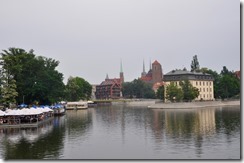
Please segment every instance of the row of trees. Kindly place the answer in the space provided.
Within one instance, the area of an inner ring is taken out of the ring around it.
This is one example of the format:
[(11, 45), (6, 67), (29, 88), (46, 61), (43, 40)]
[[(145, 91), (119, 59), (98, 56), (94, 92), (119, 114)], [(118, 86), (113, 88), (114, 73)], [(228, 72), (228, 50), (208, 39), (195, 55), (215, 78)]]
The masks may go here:
[(178, 101), (176, 102), (183, 101), (191, 101), (199, 96), (199, 90), (195, 87), (193, 87), (189, 80), (183, 80), (185, 81), (180, 81), (180, 87), (178, 86), (173, 82), (170, 83), (166, 88), (166, 99), (172, 101)]
[(143, 81), (139, 79), (135, 79), (131, 82), (127, 82), (123, 83), (122, 87), (122, 91), (123, 97), (128, 98), (154, 98), (156, 97), (154, 92), (152, 88), (152, 85)]
[(66, 86), (63, 82), (63, 74), (57, 71), (56, 69), (59, 64), (59, 61), (41, 56), (35, 56), (33, 49), (28, 52), (23, 49), (17, 48), (9, 48), (8, 50), (4, 50), (1, 54), (0, 63), (0, 82), (1, 86), (0, 91), (0, 103), (1, 103), (7, 106), (11, 104), (18, 104), (22, 103), (31, 104), (52, 104), (59, 101), (64, 100), (71, 100), (86, 99), (90, 97), (91, 93), (91, 86), (88, 82), (83, 79), (78, 77), (69, 79)]
[(214, 96), (216, 99), (235, 98), (239, 98), (240, 94), (240, 80), (233, 71), (229, 71), (226, 66), (223, 66), (223, 68), (220, 73), (217, 73), (217, 72), (207, 68), (200, 68), (200, 65), (198, 60), (197, 55), (194, 55), (191, 64), (191, 72), (195, 71), (198, 72), (207, 73), (212, 75), (214, 79)]
[[(91, 95), (92, 87), (87, 81), (79, 77), (70, 77), (66, 85), (63, 82), (63, 74), (57, 71), (56, 69), (59, 64), (59, 61), (41, 56), (36, 56), (33, 50), (27, 51), (17, 48), (11, 48), (2, 51), (0, 61), (0, 103), (1, 103), (7, 106), (12, 103), (17, 104), (23, 103), (30, 104), (51, 104), (62, 100), (75, 101), (82, 99), (89, 99)], [(159, 87), (156, 93), (153, 90), (151, 84), (146, 83), (139, 79), (136, 79), (131, 82), (125, 82), (122, 86), (122, 93), (125, 98), (152, 98), (167, 99), (173, 101), (190, 101), (199, 95), (199, 91), (191, 85), (189, 81), (185, 80), (180, 82), (180, 88), (172, 83), (165, 88), (164, 86)], [(191, 66), (191, 71), (201, 72), (211, 74), (214, 78), (214, 94), (215, 98), (232, 98), (240, 95), (240, 79), (235, 76), (235, 73), (230, 71), (224, 66), (220, 74), (210, 69), (204, 68), (200, 68), (200, 67), (196, 54), (193, 58)], [(166, 89), (166, 98), (164, 93)]]

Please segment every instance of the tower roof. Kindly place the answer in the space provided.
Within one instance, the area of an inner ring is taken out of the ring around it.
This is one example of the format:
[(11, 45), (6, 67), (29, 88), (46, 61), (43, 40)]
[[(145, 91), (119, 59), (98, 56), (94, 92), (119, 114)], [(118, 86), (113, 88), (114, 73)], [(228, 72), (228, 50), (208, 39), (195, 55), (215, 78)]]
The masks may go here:
[(160, 63), (156, 60), (152, 63), (155, 64), (160, 65)]

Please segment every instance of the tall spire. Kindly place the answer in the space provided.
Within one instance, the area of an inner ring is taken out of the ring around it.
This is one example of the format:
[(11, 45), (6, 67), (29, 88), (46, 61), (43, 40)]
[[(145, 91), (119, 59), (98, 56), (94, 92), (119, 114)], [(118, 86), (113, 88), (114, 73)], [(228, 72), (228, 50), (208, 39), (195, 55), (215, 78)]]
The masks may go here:
[(152, 66), (151, 62), (151, 58), (150, 61), (150, 66), (149, 64), (150, 70), (152, 69), (151, 64)]
[(108, 74), (106, 74), (106, 79), (109, 79)]
[(143, 60), (143, 72), (141, 73), (141, 77), (145, 77), (146, 76), (145, 67), (144, 58)]
[(145, 73), (145, 67), (144, 58), (143, 61), (143, 73)]
[(122, 64), (122, 60), (120, 58), (120, 70), (121, 74), (123, 71)]
[(121, 83), (124, 83), (124, 77), (122, 65), (122, 60), (120, 58), (120, 79)]

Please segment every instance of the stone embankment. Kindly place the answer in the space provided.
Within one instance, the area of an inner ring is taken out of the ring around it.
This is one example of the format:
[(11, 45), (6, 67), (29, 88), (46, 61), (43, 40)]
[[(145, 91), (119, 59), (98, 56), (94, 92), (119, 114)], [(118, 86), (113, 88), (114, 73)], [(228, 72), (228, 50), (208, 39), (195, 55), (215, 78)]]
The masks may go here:
[(195, 108), (210, 107), (227, 106), (240, 106), (240, 100), (236, 100), (238, 101), (210, 101), (194, 102), (188, 102), (172, 103), (156, 103), (152, 105), (148, 105), (148, 108), (157, 109), (174, 109)]
[(126, 100), (118, 102), (112, 102), (112, 105), (121, 105), (121, 104), (123, 105), (137, 107), (137, 106), (140, 107), (147, 107), (151, 105), (153, 105), (159, 101), (160, 100), (149, 100), (151, 99), (147, 100), (143, 99), (142, 100), (138, 99), (139, 100)]

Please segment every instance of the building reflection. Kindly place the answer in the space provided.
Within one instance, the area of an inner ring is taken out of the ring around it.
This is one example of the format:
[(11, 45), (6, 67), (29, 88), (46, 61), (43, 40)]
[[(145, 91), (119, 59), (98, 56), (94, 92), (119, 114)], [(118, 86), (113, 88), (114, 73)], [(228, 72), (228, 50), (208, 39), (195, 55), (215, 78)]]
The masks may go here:
[(66, 117), (67, 121), (66, 124), (67, 126), (66, 131), (69, 136), (76, 137), (81, 136), (87, 132), (90, 128), (92, 125), (92, 111), (89, 109), (86, 109), (82, 110), (70, 110), (66, 111)]
[(0, 128), (1, 141), (1, 145), (0, 149), (3, 160), (20, 159), (44, 159), (48, 153), (52, 158), (58, 158), (61, 151), (59, 150), (63, 148), (64, 129), (65, 131), (64, 122), (64, 117), (60, 118), (59, 116), (60, 120), (55, 127), (54, 123), (58, 120), (55, 117), (54, 120), (44, 124), (38, 127), (32, 128)]
[(202, 109), (191, 109), (171, 110), (165, 110), (165, 128), (167, 133), (171, 135), (188, 135), (192, 133), (192, 134), (197, 135), (205, 135), (214, 134), (215, 132), (216, 127), (215, 122), (215, 109), (213, 108), (206, 108)]
[(202, 142), (203, 137), (208, 136), (214, 135), (216, 131), (215, 108), (205, 108), (203, 109), (153, 109), (152, 130), (155, 138), (155, 142), (158, 146), (161, 142), (168, 141), (172, 142), (174, 144), (191, 144), (193, 141), (197, 150), (197, 153), (201, 154), (201, 150)]

